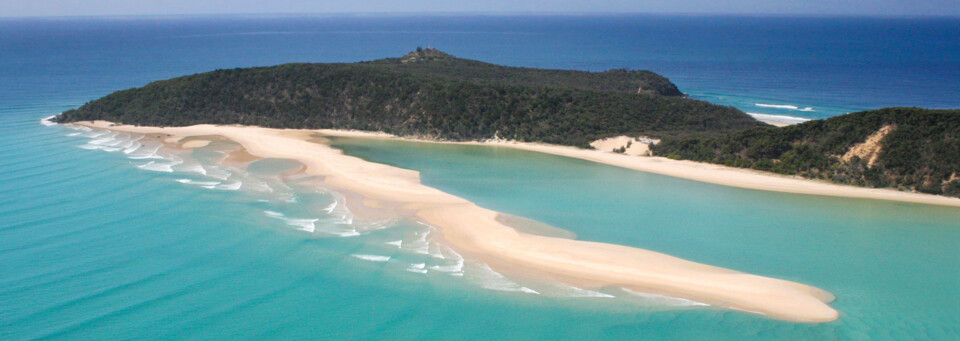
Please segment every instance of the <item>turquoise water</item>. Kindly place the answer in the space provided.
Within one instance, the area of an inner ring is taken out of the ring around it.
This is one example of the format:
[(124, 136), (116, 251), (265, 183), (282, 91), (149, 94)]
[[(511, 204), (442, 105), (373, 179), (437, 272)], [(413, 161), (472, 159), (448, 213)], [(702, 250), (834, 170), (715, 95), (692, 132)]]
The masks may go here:
[[(534, 219), (575, 232), (580, 239), (621, 244), (659, 251), (694, 261), (810, 284), (833, 292), (839, 299), (831, 305), (842, 312), (839, 321), (814, 327), (793, 325), (789, 327), (817, 333), (835, 329), (845, 336), (953, 338), (958, 332), (960, 299), (956, 291), (960, 284), (960, 257), (955, 246), (960, 245), (960, 209), (879, 201), (782, 194), (733, 188), (644, 173), (567, 158), (494, 147), (440, 145), (409, 142), (340, 138), (333, 144), (349, 154), (420, 171), (425, 184), (461, 196), (488, 208)], [(767, 329), (774, 323), (753, 321)]]
[[(636, 172), (567, 158), (506, 149), (336, 138), (335, 145), (352, 155), (421, 171), (424, 183), (507, 213), (533, 218), (577, 233), (580, 239), (618, 243), (651, 249), (710, 264), (812, 284), (835, 292), (841, 319), (826, 324), (794, 324), (737, 312), (698, 309), (645, 300), (574, 297), (560, 293), (533, 296), (467, 265), (462, 278), (434, 269), (456, 263), (431, 257), (438, 245), (421, 255), (409, 248), (425, 227), (406, 220), (343, 223), (343, 216), (324, 209), (343, 198), (316, 186), (311, 178), (279, 176), (299, 166), (289, 161), (271, 159), (254, 162), (244, 169), (224, 167), (217, 173), (217, 151), (231, 151), (231, 144), (216, 143), (191, 153), (177, 153), (172, 173), (139, 168), (149, 162), (173, 164), (167, 159), (130, 159), (131, 154), (82, 149), (102, 137), (67, 136), (78, 132), (60, 126), (44, 127), (34, 120), (13, 124), (5, 135), (14, 140), (25, 131), (42, 139), (20, 141), (50, 151), (32, 159), (6, 149), (3, 156), (23, 160), (14, 165), (5, 164), (3, 192), (23, 194), (3, 201), (0, 258), (0, 284), (0, 336), (6, 339), (49, 338), (322, 338), (594, 339), (643, 337), (697, 339), (949, 339), (957, 335), (957, 244), (960, 240), (960, 213), (955, 209), (865, 200), (839, 199), (749, 191)], [(410, 272), (411, 265), (423, 263), (430, 273)], [(392, 257), (386, 261), (366, 261), (363, 256)], [(218, 186), (243, 182), (238, 191)], [(364, 231), (359, 237), (345, 234), (350, 228)], [(403, 239), (405, 249), (386, 244)], [(207, 176), (194, 171), (196, 163), (205, 168)], [(315, 231), (303, 231), (305, 220)]]
[[(429, 241), (429, 228), (403, 219), (365, 220), (342, 209), (344, 197), (317, 186), (315, 179), (285, 175), (299, 165), (278, 159), (233, 167), (216, 163), (235, 145), (219, 142), (189, 153), (162, 149), (154, 159), (150, 141), (132, 136), (104, 136), (40, 123), (40, 119), (116, 90), (164, 78), (216, 68), (304, 61), (350, 61), (397, 54), (430, 40), (455, 54), (516, 65), (578, 68), (643, 67), (667, 73), (688, 93), (718, 96), (745, 109), (756, 99), (818, 108), (814, 116), (889, 104), (956, 106), (956, 20), (884, 21), (877, 19), (746, 20), (620, 17), (613, 21), (594, 18), (301, 19), (69, 20), (0, 20), (0, 228), (0, 339), (451, 339), (942, 339), (960, 336), (960, 254), (960, 210), (886, 202), (791, 195), (735, 189), (624, 170), (571, 159), (502, 149), (340, 139), (336, 142), (350, 154), (421, 171), (425, 183), (500, 211), (527, 217), (575, 232), (580, 239), (632, 245), (724, 267), (811, 284), (834, 292), (841, 319), (825, 324), (794, 324), (738, 312), (701, 309), (663, 298), (634, 298), (612, 289), (587, 293), (501, 278), (467, 259), (461, 269), (456, 255)], [(852, 27), (852, 51), (814, 51), (823, 38)], [(657, 39), (638, 33), (677, 25), (686, 45), (660, 41), (655, 49), (640, 51)], [(903, 84), (935, 84), (875, 91), (880, 79), (899, 76)], [(919, 29), (932, 39), (907, 45), (911, 50), (876, 48), (897, 45)], [(803, 46), (779, 61), (765, 47)], [(717, 46), (717, 35), (740, 32), (727, 47)], [(787, 39), (805, 28), (818, 28), (800, 41)], [(711, 22), (722, 29), (689, 36)], [(889, 41), (859, 39), (883, 31)]]

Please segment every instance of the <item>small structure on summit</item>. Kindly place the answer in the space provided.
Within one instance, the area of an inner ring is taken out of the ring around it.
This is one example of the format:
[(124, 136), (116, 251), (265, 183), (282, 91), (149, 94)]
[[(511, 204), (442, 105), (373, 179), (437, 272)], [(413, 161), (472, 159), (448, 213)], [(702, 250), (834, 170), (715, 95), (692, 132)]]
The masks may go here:
[(437, 60), (447, 58), (452, 58), (452, 56), (439, 50), (429, 47), (425, 49), (421, 47), (417, 47), (415, 51), (409, 53), (401, 58), (401, 63), (419, 62), (424, 61)]

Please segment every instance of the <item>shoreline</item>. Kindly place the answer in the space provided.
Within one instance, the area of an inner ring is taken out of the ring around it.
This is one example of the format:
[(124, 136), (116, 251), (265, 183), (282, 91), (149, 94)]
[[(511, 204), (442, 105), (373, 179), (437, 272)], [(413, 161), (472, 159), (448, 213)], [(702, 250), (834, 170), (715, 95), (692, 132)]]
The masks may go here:
[[(591, 288), (611, 286), (687, 299), (721, 307), (752, 312), (773, 318), (797, 322), (828, 322), (838, 318), (839, 313), (828, 305), (835, 297), (827, 291), (800, 283), (753, 275), (685, 260), (657, 252), (624, 246), (528, 234), (506, 225), (499, 220), (499, 213), (479, 206), (467, 200), (421, 184), (418, 172), (366, 161), (315, 141), (316, 134), (337, 136), (326, 131), (273, 129), (254, 127), (200, 125), (196, 126), (171, 128), (115, 126), (108, 122), (97, 121), (93, 123), (76, 123), (94, 128), (137, 133), (163, 133), (180, 137), (217, 135), (238, 143), (251, 155), (267, 158), (285, 158), (299, 161), (305, 165), (307, 174), (321, 176), (325, 184), (380, 202), (385, 202), (414, 218), (437, 228), (445, 242), (456, 250), (530, 273), (544, 275), (565, 283), (587, 284)], [(385, 134), (368, 134), (364, 136), (389, 136)]]
[(812, 119), (806, 118), (786, 115), (766, 114), (761, 113), (745, 112), (756, 120), (778, 127), (788, 126), (805, 122)]
[(330, 130), (322, 129), (320, 133), (330, 136), (393, 139), (416, 142), (489, 146), (511, 148), (579, 159), (634, 170), (720, 185), (748, 189), (797, 194), (879, 200), (952, 207), (960, 207), (960, 198), (955, 198), (922, 193), (900, 191), (889, 188), (867, 188), (833, 183), (821, 180), (809, 179), (754, 170), (686, 160), (674, 160), (662, 157), (633, 156), (595, 150), (580, 149), (575, 147), (535, 143), (498, 140), (461, 142), (428, 140), (402, 137), (380, 132)]

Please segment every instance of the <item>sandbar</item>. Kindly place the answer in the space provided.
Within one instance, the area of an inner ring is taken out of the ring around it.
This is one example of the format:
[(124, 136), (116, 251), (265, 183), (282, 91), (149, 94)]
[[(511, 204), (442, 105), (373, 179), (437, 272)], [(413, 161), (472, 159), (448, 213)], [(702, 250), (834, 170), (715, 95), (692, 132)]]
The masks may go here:
[(595, 287), (615, 286), (640, 291), (672, 296), (797, 322), (826, 322), (838, 319), (838, 312), (828, 305), (835, 297), (825, 290), (799, 283), (748, 274), (685, 260), (657, 252), (625, 246), (528, 234), (506, 225), (498, 220), (498, 212), (483, 208), (469, 201), (421, 184), (418, 172), (366, 161), (359, 158), (345, 155), (339, 150), (311, 140), (318, 131), (251, 127), (202, 125), (164, 128), (114, 125), (109, 122), (78, 123), (97, 128), (138, 133), (163, 133), (181, 137), (208, 135), (218, 135), (238, 143), (252, 155), (264, 158), (286, 158), (303, 162), (308, 174), (322, 176), (324, 182), (334, 187), (358, 194), (369, 200), (388, 203), (410, 213), (410, 216), (437, 228), (448, 245), (458, 250), (529, 272), (538, 273), (579, 283), (589, 283)]

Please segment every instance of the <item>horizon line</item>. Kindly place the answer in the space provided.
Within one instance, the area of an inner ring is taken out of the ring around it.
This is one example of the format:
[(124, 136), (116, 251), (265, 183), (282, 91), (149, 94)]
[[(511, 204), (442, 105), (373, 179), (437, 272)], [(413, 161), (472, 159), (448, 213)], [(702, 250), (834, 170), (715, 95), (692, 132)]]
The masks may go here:
[(583, 16), (645, 16), (710, 17), (739, 17), (802, 18), (876, 18), (899, 19), (960, 19), (960, 14), (911, 14), (907, 15), (885, 14), (820, 13), (769, 13), (735, 12), (712, 13), (700, 12), (608, 12), (604, 11), (586, 12), (546, 11), (542, 12), (532, 11), (497, 11), (475, 12), (451, 11), (411, 12), (281, 12), (259, 13), (190, 13), (168, 14), (94, 14), (72, 15), (34, 15), (12, 16), (0, 15), (0, 19), (114, 19), (137, 18), (150, 19), (181, 18), (224, 17), (401, 17), (434, 17), (457, 16), (499, 16), (503, 17), (512, 16), (568, 16), (572, 17)]

